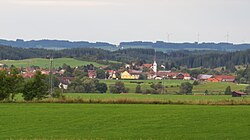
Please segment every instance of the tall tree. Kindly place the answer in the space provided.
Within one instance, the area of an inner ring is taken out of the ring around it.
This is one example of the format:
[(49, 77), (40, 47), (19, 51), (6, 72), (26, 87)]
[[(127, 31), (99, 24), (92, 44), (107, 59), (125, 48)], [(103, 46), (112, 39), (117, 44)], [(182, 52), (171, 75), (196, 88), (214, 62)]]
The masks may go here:
[(100, 69), (96, 70), (96, 78), (101, 79), (105, 79), (106, 75), (104, 70), (103, 69)]
[(41, 74), (41, 72), (39, 71), (35, 74), (34, 78), (30, 79), (26, 82), (24, 86), (23, 93), (24, 100), (33, 100), (35, 98), (38, 100), (40, 100), (48, 96), (49, 92), (48, 91), (48, 87), (49, 87), (47, 82), (46, 81), (46, 76)]

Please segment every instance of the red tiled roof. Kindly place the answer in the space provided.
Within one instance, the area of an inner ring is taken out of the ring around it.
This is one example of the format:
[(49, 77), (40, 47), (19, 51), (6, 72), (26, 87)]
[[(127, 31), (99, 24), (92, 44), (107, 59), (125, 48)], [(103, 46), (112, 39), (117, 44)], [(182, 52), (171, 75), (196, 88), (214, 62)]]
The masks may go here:
[(236, 77), (235, 76), (221, 75), (215, 75), (214, 78), (228, 79), (235, 79)]
[(151, 68), (152, 66), (152, 64), (143, 64), (143, 66), (147, 68)]
[(108, 70), (105, 72), (109, 73), (113, 73), (115, 71), (113, 70)]
[(183, 77), (191, 77), (190, 74), (186, 73), (181, 73), (185, 76)]
[(21, 75), (23, 76), (21, 77), (26, 78), (31, 78), (36, 74), (32, 73), (25, 73)]

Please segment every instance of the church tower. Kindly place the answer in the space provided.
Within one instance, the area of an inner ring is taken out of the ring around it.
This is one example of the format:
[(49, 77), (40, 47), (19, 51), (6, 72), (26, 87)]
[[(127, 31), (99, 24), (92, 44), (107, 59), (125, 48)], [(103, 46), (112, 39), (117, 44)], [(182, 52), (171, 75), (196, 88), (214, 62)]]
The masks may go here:
[(157, 72), (157, 68), (156, 57), (156, 53), (155, 51), (154, 62), (152, 68), (155, 73)]

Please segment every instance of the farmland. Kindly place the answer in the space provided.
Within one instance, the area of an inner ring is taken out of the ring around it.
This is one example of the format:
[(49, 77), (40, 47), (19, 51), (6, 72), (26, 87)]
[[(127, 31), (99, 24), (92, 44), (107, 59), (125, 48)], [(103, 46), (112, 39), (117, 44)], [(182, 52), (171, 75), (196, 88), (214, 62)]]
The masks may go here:
[[(13, 65), (17, 67), (25, 67), (34, 66), (38, 66), (42, 68), (48, 68), (49, 66), (49, 59), (37, 58), (32, 58), (34, 59), (17, 60), (1, 60), (0, 62), (1, 64), (5, 64), (9, 66)], [(59, 67), (63, 65), (64, 63), (73, 67), (85, 65), (90, 64), (92, 64), (97, 67), (102, 66), (101, 64), (95, 62), (91, 62), (78, 60), (71, 58), (57, 58), (59, 59), (54, 59), (53, 64), (54, 62), (54, 67)]]
[[(250, 114), (250, 106), (223, 106), (171, 105), (115, 105), (81, 104), (30, 104), (0, 104), (0, 117), (1, 121), (0, 130), (0, 139), (212, 139), (249, 139), (250, 122), (249, 118)], [(233, 133), (232, 130), (237, 130), (237, 133)]]
[(169, 101), (167, 100), (176, 101), (211, 101), (230, 100), (249, 100), (250, 102), (250, 98), (248, 96), (240, 98), (232, 98), (232, 96), (230, 95), (208, 95), (204, 96), (200, 95), (162, 95), (144, 94), (102, 94), (91, 94), (73, 93), (65, 93), (64, 95), (69, 98), (73, 98), (79, 99), (79, 98), (91, 100), (113, 100), (124, 99), (142, 101), (152, 100), (163, 101)]
[[(189, 82), (193, 83), (193, 81), (177, 80), (119, 80), (123, 82), (124, 82), (125, 86), (130, 89), (129, 92), (130, 93), (135, 93), (135, 89), (137, 85), (136, 81), (137, 82), (141, 82), (140, 86), (141, 84), (142, 89), (149, 89), (151, 84), (161, 82), (165, 87), (166, 85), (167, 94), (177, 94), (175, 93), (179, 92), (179, 86), (184, 82)], [(224, 94), (225, 88), (229, 86), (233, 89), (231, 90), (243, 90), (245, 89), (247, 85), (239, 85), (241, 84), (223, 82), (217, 83), (206, 82), (202, 82), (200, 85), (194, 86), (193, 91), (194, 94), (201, 94), (205, 92), (207, 89), (209, 92), (209, 94)], [(101, 80), (101, 82), (103, 82), (107, 84), (108, 86), (115, 83), (117, 81), (113, 80)]]

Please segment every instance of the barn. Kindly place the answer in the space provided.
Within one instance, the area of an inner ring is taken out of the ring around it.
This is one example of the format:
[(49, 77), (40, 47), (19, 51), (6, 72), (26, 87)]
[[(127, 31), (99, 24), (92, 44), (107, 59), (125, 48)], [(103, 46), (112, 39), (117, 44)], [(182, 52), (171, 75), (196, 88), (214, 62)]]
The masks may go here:
[(246, 96), (248, 94), (243, 92), (237, 91), (233, 91), (232, 93), (232, 97), (239, 97)]

